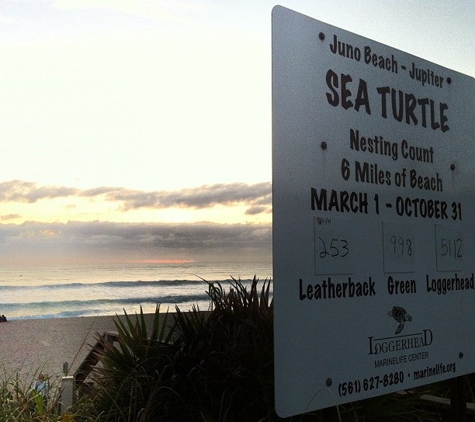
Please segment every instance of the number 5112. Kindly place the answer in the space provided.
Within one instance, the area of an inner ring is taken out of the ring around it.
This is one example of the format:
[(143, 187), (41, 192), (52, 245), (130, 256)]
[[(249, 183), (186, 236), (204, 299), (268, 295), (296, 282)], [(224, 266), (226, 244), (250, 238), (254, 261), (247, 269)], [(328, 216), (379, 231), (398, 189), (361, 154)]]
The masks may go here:
[(439, 251), (441, 256), (444, 256), (456, 258), (462, 258), (463, 252), (462, 247), (463, 249), (463, 240), (459, 238), (454, 239), (440, 238), (440, 246)]

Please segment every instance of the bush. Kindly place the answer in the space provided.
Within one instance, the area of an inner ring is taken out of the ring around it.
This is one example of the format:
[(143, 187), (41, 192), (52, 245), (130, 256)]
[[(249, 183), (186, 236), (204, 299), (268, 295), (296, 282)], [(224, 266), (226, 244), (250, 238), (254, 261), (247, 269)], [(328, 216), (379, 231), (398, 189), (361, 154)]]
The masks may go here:
[(257, 420), (274, 415), (273, 394), (273, 323), (272, 301), (269, 295), (270, 280), (264, 281), (260, 292), (256, 276), (248, 288), (239, 280), (232, 279), (230, 292), (226, 293), (220, 284), (210, 284), (209, 294), (212, 304), (212, 311), (202, 312), (195, 306), (190, 312), (181, 312), (178, 307), (170, 324), (170, 314), (162, 314), (157, 306), (152, 328), (147, 327), (142, 308), (135, 320), (125, 313), (125, 323), (116, 318), (115, 322), (119, 335), (119, 344), (116, 348), (100, 338), (103, 350), (98, 356), (102, 366), (96, 370), (94, 378), (97, 384), (94, 399), (97, 417), (105, 421), (146, 421), (150, 420), (177, 421), (230, 421)]

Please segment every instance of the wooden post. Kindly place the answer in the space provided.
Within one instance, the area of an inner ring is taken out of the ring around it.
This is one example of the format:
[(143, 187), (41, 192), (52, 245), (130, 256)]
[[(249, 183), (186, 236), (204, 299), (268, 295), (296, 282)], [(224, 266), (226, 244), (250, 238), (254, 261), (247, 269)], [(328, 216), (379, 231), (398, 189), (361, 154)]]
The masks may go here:
[(464, 377), (457, 377), (451, 380), (450, 396), (451, 410), (452, 417), (451, 418), (453, 422), (466, 422), (466, 394), (464, 386)]
[(74, 402), (74, 390), (75, 376), (63, 376), (61, 382), (61, 404), (60, 402), (61, 408), (61, 413), (63, 414), (69, 410), (72, 406)]

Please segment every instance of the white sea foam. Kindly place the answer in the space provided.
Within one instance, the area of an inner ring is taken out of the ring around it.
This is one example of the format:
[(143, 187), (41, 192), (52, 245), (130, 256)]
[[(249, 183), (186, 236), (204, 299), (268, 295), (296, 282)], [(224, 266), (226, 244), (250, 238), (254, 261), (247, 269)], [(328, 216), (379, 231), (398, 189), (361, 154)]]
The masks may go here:
[(176, 306), (183, 310), (190, 310), (194, 304), (204, 311), (209, 308), (210, 302), (207, 294), (208, 282), (219, 282), (227, 289), (229, 280), (233, 277), (244, 281), (252, 279), (254, 275), (263, 280), (272, 277), (271, 263), (250, 264), (222, 263), (216, 265), (203, 263), (157, 264), (128, 263), (109, 265), (65, 266), (30, 268), (0, 268), (0, 314), (5, 314), (9, 319), (48, 318), (123, 314), (124, 310), (130, 313), (138, 312), (141, 305), (145, 312), (153, 312), (158, 303), (162, 311), (174, 311)]

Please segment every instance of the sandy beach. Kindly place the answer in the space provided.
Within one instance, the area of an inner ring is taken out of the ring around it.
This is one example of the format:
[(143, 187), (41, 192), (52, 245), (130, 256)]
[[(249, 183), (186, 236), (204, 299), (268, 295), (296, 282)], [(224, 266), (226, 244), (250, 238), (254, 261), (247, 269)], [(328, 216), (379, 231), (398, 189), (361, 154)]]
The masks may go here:
[[(72, 375), (90, 351), (90, 345), (95, 344), (96, 333), (102, 334), (107, 331), (117, 331), (114, 322), (115, 316), (100, 316), (98, 317), (89, 317), (17, 320), (0, 323), (0, 367), (3, 379), (11, 379), (19, 372), (21, 381), (27, 383), (34, 380), (38, 372), (42, 371), (48, 375), (52, 381), (63, 375), (63, 363), (68, 362), (70, 375)], [(154, 314), (147, 314), (146, 318), (151, 327)]]

